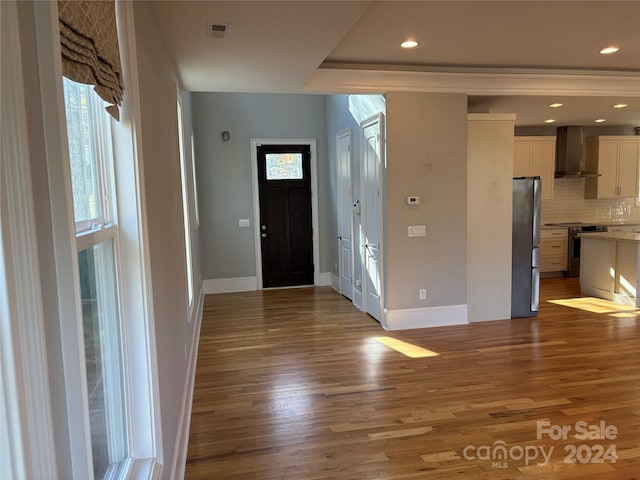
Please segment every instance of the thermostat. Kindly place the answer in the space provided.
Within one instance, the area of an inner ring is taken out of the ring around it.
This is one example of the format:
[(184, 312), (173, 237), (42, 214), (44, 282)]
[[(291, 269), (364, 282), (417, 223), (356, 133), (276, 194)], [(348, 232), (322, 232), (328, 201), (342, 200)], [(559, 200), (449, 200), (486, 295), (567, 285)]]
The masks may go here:
[(409, 205), (419, 205), (420, 203), (420, 196), (408, 196), (406, 199), (406, 203)]

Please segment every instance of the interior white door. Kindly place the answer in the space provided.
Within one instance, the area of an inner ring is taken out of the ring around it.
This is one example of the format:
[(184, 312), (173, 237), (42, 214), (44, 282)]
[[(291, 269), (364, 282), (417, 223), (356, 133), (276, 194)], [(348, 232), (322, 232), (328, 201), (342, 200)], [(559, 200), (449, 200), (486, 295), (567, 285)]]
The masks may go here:
[(363, 250), (364, 261), (363, 266), (363, 309), (375, 319), (382, 323), (383, 310), (382, 281), (383, 252), (382, 248), (381, 195), (381, 173), (384, 151), (382, 147), (383, 143), (383, 115), (380, 113), (361, 123), (361, 137), (362, 173), (361, 188), (362, 192)]
[(349, 299), (353, 299), (353, 239), (351, 170), (351, 131), (347, 130), (337, 134), (336, 139), (337, 177), (338, 215), (339, 277), (339, 292)]

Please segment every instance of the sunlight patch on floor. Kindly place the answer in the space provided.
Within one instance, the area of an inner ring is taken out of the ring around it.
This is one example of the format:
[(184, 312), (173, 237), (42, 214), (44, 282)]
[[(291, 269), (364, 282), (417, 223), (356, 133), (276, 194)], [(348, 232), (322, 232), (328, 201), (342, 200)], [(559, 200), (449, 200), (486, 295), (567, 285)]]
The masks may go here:
[(590, 297), (583, 297), (581, 298), (561, 299), (553, 300), (549, 300), (550, 303), (591, 312), (591, 313), (610, 314), (617, 317), (626, 317), (640, 315), (640, 310), (631, 305), (621, 305), (607, 300)]
[(410, 358), (424, 358), (438, 356), (438, 353), (415, 345), (398, 339), (384, 336), (385, 337), (375, 337), (374, 340)]
[(640, 310), (632, 310), (634, 311), (624, 312), (620, 313), (610, 314), (610, 316), (618, 318), (636, 318), (640, 316)]

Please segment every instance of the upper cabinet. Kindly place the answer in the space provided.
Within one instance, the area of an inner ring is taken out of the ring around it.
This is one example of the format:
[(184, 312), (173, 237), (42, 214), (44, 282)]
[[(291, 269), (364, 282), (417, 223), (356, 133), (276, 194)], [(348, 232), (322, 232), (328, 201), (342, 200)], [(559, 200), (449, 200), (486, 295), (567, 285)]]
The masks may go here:
[(518, 136), (514, 138), (514, 164), (513, 177), (541, 176), (542, 196), (542, 200), (554, 198), (553, 197), (555, 162), (555, 149), (556, 137), (552, 136)]
[(599, 176), (587, 178), (585, 185), (585, 198), (594, 199), (629, 197), (635, 197), (638, 193), (638, 171), (640, 159), (640, 137), (632, 136), (599, 136), (587, 138), (586, 170), (598, 172)]

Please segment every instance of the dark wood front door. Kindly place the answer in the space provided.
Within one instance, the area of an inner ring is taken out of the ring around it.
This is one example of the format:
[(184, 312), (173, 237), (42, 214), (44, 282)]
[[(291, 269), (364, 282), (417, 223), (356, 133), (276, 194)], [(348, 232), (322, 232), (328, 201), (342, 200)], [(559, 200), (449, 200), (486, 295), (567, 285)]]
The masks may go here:
[(311, 206), (310, 151), (309, 145), (259, 145), (257, 149), (262, 263), (263, 288), (272, 287), (312, 285), (314, 281), (312, 219)]

